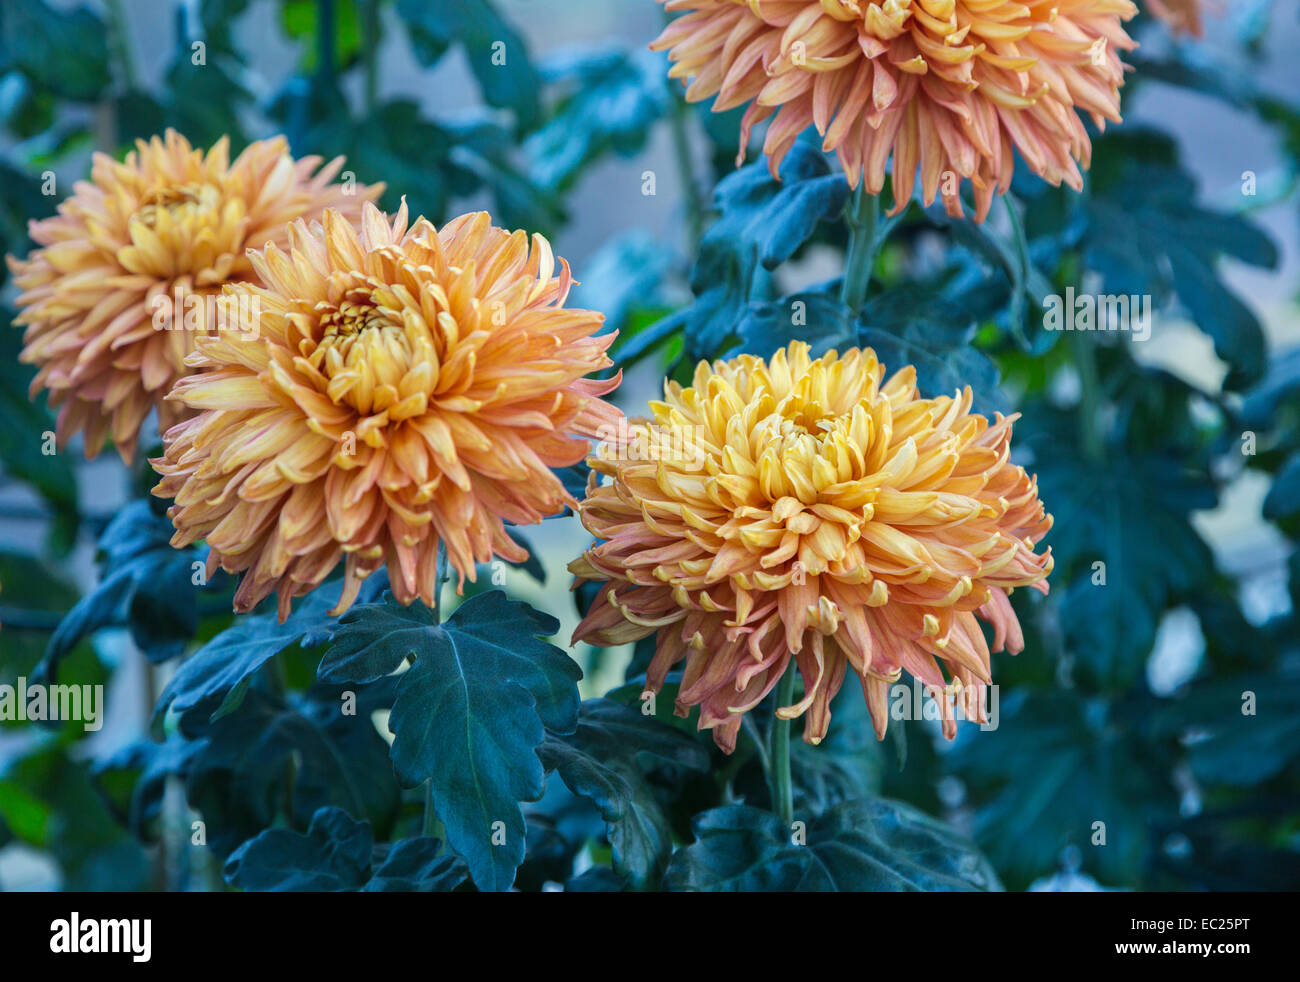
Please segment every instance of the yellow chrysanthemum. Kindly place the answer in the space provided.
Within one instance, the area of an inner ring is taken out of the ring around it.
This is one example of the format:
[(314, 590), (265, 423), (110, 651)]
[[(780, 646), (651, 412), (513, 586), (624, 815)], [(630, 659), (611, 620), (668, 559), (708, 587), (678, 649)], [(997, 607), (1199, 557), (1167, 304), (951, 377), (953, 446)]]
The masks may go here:
[(910, 365), (887, 380), (873, 351), (854, 349), (811, 361), (807, 344), (796, 342), (767, 362), (749, 355), (698, 367), (690, 388), (668, 383), (663, 401), (651, 403), (653, 419), (633, 421), (624, 441), (603, 444), (591, 466), (612, 481), (598, 486), (594, 476), (581, 509), (582, 522), (601, 542), (569, 566), (580, 580), (600, 581), (603, 587), (573, 637), (597, 644), (621, 644), (659, 632), (646, 688), (657, 693), (673, 665), (686, 660), (676, 707), (679, 716), (699, 705), (701, 728), (712, 728), (718, 746), (733, 750), (742, 715), (768, 695), (794, 658), (803, 680), (804, 698), (776, 711), (786, 720), (808, 712), (804, 739), (816, 743), (827, 733), (830, 703), (850, 667), (860, 680), (879, 736), (888, 722), (888, 689), (904, 669), (941, 698), (946, 734), (956, 733), (952, 697), (966, 690), (962, 708), (980, 718), (991, 655), (977, 617), (994, 625), (994, 650), (1019, 651), (1024, 642), (1007, 594), (1023, 585), (1046, 591), (1051, 552), (1034, 553), (1034, 544), (1051, 528), (1032, 478), (1008, 460), (1012, 421), (971, 414), (971, 390), (936, 399), (919, 398)]
[(615, 335), (599, 335), (603, 314), (562, 307), (572, 282), (567, 263), (555, 276), (555, 259), (545, 238), (495, 228), (486, 213), (467, 214), (438, 229), (421, 217), (408, 231), (405, 204), (392, 220), (367, 203), (359, 231), (338, 212), (326, 211), (323, 224), (293, 223), (288, 254), (273, 244), (250, 257), (265, 286), (239, 284), (226, 287), (227, 300), (240, 312), (240, 330), (200, 339), (189, 365), (205, 370), (178, 383), (170, 398), (200, 413), (167, 432), (156, 495), (173, 498), (174, 546), (207, 539), (210, 567), (245, 573), (235, 597), (236, 610), (247, 611), (275, 591), (284, 618), (292, 598), (314, 589), (345, 556), (347, 575), (337, 614), (352, 604), (363, 578), (386, 565), (395, 598), (434, 604), (439, 542), (463, 580), (495, 554), (518, 561), (529, 555), (508, 537), (502, 520), (528, 525), (575, 503), (550, 468), (578, 463), (591, 448), (584, 438), (620, 421), (622, 413), (598, 398), (617, 387), (620, 379), (590, 380), (583, 377), (612, 365), (605, 353)]
[(143, 421), (153, 407), (159, 410), (159, 433), (177, 421), (179, 406), (161, 401), (186, 370), (184, 362), (197, 336), (213, 328), (208, 298), (220, 294), (223, 283), (247, 279), (253, 273), (244, 251), (285, 239), (285, 225), (293, 219), (317, 217), (329, 206), (357, 219), (361, 203), (379, 196), (384, 187), (330, 184), (343, 162), (341, 157), (321, 168), (318, 156), (294, 161), (283, 137), (251, 144), (231, 164), (225, 137), (205, 154), (170, 129), (164, 138), (143, 142), (121, 162), (96, 153), (90, 182), (79, 182), (55, 217), (30, 224), (30, 236), (38, 246), (26, 260), (8, 259), (21, 293), (16, 324), (27, 326), (22, 361), (39, 366), (31, 396), (45, 388), (58, 412), (57, 441), (62, 446), (78, 431), (84, 431), (86, 456), (95, 457), (110, 434), (124, 460), (132, 459)]
[(1119, 89), (1124, 72), (1117, 50), (1135, 46), (1120, 24), (1137, 12), (1128, 0), (662, 0), (669, 11), (684, 11), (651, 47), (669, 50), (675, 78), (692, 79), (686, 95), (691, 102), (717, 96), (712, 109), (721, 112), (750, 102), (742, 124), (741, 158), (753, 125), (775, 114), (763, 144), (773, 171), (802, 131), (815, 124), (827, 150), (836, 151), (853, 188), (861, 178), (872, 195), (882, 191), (887, 161), (892, 154), (895, 212), (910, 200), (918, 167), (927, 206), (940, 194), (950, 214), (961, 215), (960, 181), (971, 180), (979, 221), (987, 215), (993, 196), (1009, 188), (1016, 150), (1035, 173), (1052, 183), (1081, 187), (1078, 163), (1088, 166), (1092, 146), (1078, 113), (1087, 113), (1100, 128), (1106, 120), (1120, 121)]

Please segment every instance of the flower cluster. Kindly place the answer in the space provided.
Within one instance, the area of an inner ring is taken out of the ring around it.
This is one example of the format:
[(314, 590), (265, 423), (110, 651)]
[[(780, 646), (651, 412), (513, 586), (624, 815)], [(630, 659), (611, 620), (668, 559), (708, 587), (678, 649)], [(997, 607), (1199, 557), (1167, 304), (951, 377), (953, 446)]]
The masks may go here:
[[(328, 206), (355, 220), (363, 203), (377, 197), (384, 188), (330, 183), (344, 164), (341, 157), (322, 167), (320, 157), (293, 160), (283, 137), (252, 143), (231, 163), (225, 138), (205, 153), (172, 130), (143, 143), (121, 163), (96, 153), (90, 182), (79, 182), (53, 218), (31, 223), (30, 236), (38, 246), (25, 260), (9, 259), (20, 293), (15, 324), (27, 326), (22, 361), (39, 367), (31, 391), (48, 390), (50, 405), (59, 408), (57, 434), (59, 446), (83, 431), (86, 455), (94, 457), (110, 436), (123, 459), (131, 461), (145, 417), (157, 408), (160, 434), (182, 417), (181, 405), (162, 401), (176, 382), (189, 371), (184, 362), (199, 336), (215, 329), (208, 304), (198, 303), (177, 310), (176, 298), (209, 298), (220, 294), (223, 284), (249, 279), (253, 269), (245, 251), (273, 242), (286, 243), (286, 225), (294, 219), (319, 217)], [(159, 325), (159, 314), (165, 304), (169, 316), (188, 323)]]

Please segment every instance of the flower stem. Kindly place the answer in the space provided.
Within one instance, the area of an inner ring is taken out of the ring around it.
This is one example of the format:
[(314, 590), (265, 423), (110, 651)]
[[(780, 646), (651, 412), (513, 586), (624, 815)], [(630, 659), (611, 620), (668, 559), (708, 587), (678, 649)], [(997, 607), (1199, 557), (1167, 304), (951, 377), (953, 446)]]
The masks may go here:
[(790, 760), (790, 738), (791, 720), (781, 718), (775, 714), (775, 710), (793, 703), (795, 666), (792, 659), (778, 686), (771, 729), (772, 745), (771, 756), (773, 792), (773, 807), (787, 826), (793, 822), (793, 793)]
[(1100, 428), (1101, 398), (1101, 384), (1096, 361), (1096, 354), (1090, 337), (1084, 334), (1071, 334), (1070, 338), (1074, 363), (1080, 379), (1080, 401), (1078, 409), (1081, 442), (1087, 459), (1095, 464), (1104, 461), (1104, 445)]
[(877, 196), (868, 192), (864, 183), (859, 183), (848, 206), (846, 217), (850, 233), (849, 246), (846, 258), (841, 297), (846, 306), (855, 313), (859, 312), (866, 300), (875, 259), (878, 251), (877, 229), (879, 221), (879, 200)]
[(381, 40), (381, 26), (379, 6), (380, 0), (364, 0), (361, 9), (362, 53), (364, 76), (364, 106), (367, 114), (374, 113), (378, 103), (378, 59)]
[(125, 14), (121, 0), (107, 0), (106, 7), (108, 23), (108, 44), (115, 57), (119, 74), (118, 81), (122, 89), (130, 90), (136, 87), (138, 79), (135, 65), (131, 50)]
[(680, 95), (675, 92), (671, 95), (672, 103), (668, 116), (673, 145), (675, 161), (681, 183), (685, 209), (687, 213), (687, 227), (692, 251), (698, 243), (702, 232), (703, 214), (703, 205), (696, 180), (692, 161), (689, 134), (687, 128), (687, 105)]
[[(445, 845), (445, 827), (434, 810), (432, 781), (431, 777), (424, 782), (424, 806), (422, 824), (422, 835), (443, 840)], [(447, 576), (447, 557), (445, 547), (440, 541), (438, 548), (434, 594), (434, 603), (430, 609), (435, 623), (440, 623), (441, 595), (444, 582)]]

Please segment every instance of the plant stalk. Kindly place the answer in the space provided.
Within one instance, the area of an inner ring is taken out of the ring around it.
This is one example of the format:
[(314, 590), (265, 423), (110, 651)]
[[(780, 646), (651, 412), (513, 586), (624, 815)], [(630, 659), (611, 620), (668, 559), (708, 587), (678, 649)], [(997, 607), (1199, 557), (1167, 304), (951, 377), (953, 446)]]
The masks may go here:
[(868, 193), (864, 183), (859, 183), (849, 204), (846, 216), (850, 234), (849, 246), (846, 256), (841, 298), (846, 306), (856, 314), (860, 311), (867, 298), (872, 273), (878, 249), (879, 201), (878, 196)]
[[(424, 782), (424, 807), (422, 825), (422, 835), (445, 840), (445, 827), (438, 817), (434, 808), (432, 782), (431, 777)], [(447, 574), (447, 557), (445, 546), (440, 542), (438, 548), (437, 563), (435, 581), (434, 602), (430, 609), (435, 623), (441, 623), (441, 594)]]

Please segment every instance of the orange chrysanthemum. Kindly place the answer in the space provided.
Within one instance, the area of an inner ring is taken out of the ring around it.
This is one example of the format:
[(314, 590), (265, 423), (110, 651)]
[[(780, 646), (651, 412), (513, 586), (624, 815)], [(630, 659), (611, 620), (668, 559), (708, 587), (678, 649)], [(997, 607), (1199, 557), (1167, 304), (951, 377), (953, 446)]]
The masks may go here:
[(231, 164), (226, 137), (205, 154), (170, 129), (164, 138), (143, 142), (120, 163), (103, 154), (95, 154), (91, 181), (78, 183), (55, 217), (30, 224), (30, 236), (38, 246), (26, 260), (8, 259), (21, 293), (16, 324), (27, 326), (22, 361), (39, 366), (30, 394), (47, 388), (51, 406), (58, 407), (57, 441), (61, 447), (78, 431), (84, 431), (86, 456), (95, 457), (110, 434), (124, 460), (132, 459), (142, 423), (152, 408), (158, 408), (160, 434), (179, 419), (179, 406), (161, 401), (186, 370), (184, 362), (197, 336), (212, 329), (206, 298), (220, 294), (223, 283), (247, 279), (253, 273), (244, 250), (285, 239), (285, 225), (294, 218), (319, 216), (327, 206), (357, 218), (361, 203), (379, 196), (384, 185), (347, 187), (330, 183), (344, 162), (340, 157), (321, 168), (318, 156), (294, 161), (283, 137), (251, 144)]
[(1203, 37), (1204, 31), (1203, 19), (1204, 13), (1201, 0), (1147, 0), (1146, 5), (1149, 12), (1162, 21), (1176, 33), (1184, 33), (1197, 37)]
[(986, 216), (995, 195), (1010, 186), (1016, 149), (1035, 173), (1052, 183), (1082, 187), (1078, 163), (1087, 168), (1092, 147), (1078, 112), (1088, 113), (1100, 128), (1106, 120), (1119, 122), (1123, 68), (1116, 50), (1135, 46), (1120, 23), (1137, 12), (1128, 0), (662, 0), (668, 10), (688, 12), (671, 23), (651, 47), (670, 50), (673, 78), (693, 78), (686, 95), (692, 102), (716, 96), (715, 112), (750, 103), (742, 124), (741, 158), (753, 125), (775, 114), (763, 145), (773, 171), (802, 131), (815, 124), (827, 150), (835, 150), (853, 188), (861, 178), (872, 195), (882, 191), (887, 161), (892, 153), (895, 213), (910, 201), (918, 166), (926, 205), (940, 193), (950, 214), (961, 216), (960, 180), (971, 180), (978, 221)]
[(236, 610), (247, 611), (275, 591), (283, 619), (293, 597), (311, 591), (346, 556), (345, 586), (335, 614), (351, 606), (363, 578), (386, 564), (394, 596), (401, 602), (434, 604), (439, 542), (463, 580), (495, 554), (517, 562), (529, 556), (505, 532), (503, 520), (527, 525), (576, 504), (550, 468), (578, 463), (591, 448), (584, 438), (620, 421), (622, 413), (598, 398), (617, 387), (620, 379), (588, 380), (584, 376), (612, 365), (605, 353), (615, 335), (596, 335), (604, 320), (600, 313), (562, 307), (573, 280), (563, 260), (559, 277), (546, 239), (493, 227), (486, 213), (464, 215), (439, 230), (422, 217), (408, 231), (405, 204), (392, 220), (367, 203), (359, 231), (339, 213), (326, 210), (323, 226), (298, 221), (289, 228), (289, 254), (272, 244), (249, 257), (265, 286), (228, 285), (227, 296), (255, 299), (237, 306), (244, 331), (202, 338), (187, 363), (204, 371), (179, 381), (170, 398), (200, 413), (168, 431), (155, 494), (176, 499), (170, 510), (177, 547), (207, 538), (210, 568), (245, 573), (235, 597)]
[(870, 348), (810, 359), (808, 345), (798, 341), (766, 362), (750, 355), (697, 368), (691, 388), (668, 383), (663, 401), (650, 404), (654, 419), (633, 421), (623, 445), (603, 444), (591, 466), (613, 480), (598, 487), (594, 476), (580, 511), (585, 526), (602, 541), (569, 567), (579, 578), (603, 585), (574, 638), (612, 646), (658, 633), (656, 653), (647, 673), (647, 691), (658, 692), (672, 666), (686, 660), (675, 710), (682, 716), (698, 704), (701, 728), (713, 728), (717, 745), (733, 750), (743, 714), (764, 699), (794, 660), (803, 679), (803, 699), (776, 711), (785, 720), (808, 712), (804, 739), (815, 744), (827, 733), (830, 704), (850, 667), (860, 679), (878, 736), (887, 729), (889, 688), (904, 669), (941, 698), (946, 734), (955, 734), (954, 697), (965, 689), (963, 710), (983, 720), (984, 688), (990, 681), (990, 651), (976, 617), (993, 624), (995, 650), (1020, 651), (1024, 638), (1007, 596), (1014, 587), (1033, 586), (1046, 593), (1052, 558), (1033, 546), (1051, 528), (1032, 477), (1008, 461), (1012, 417), (989, 420), (971, 412), (971, 390), (936, 399), (919, 398), (910, 365), (882, 384), (884, 369)]

